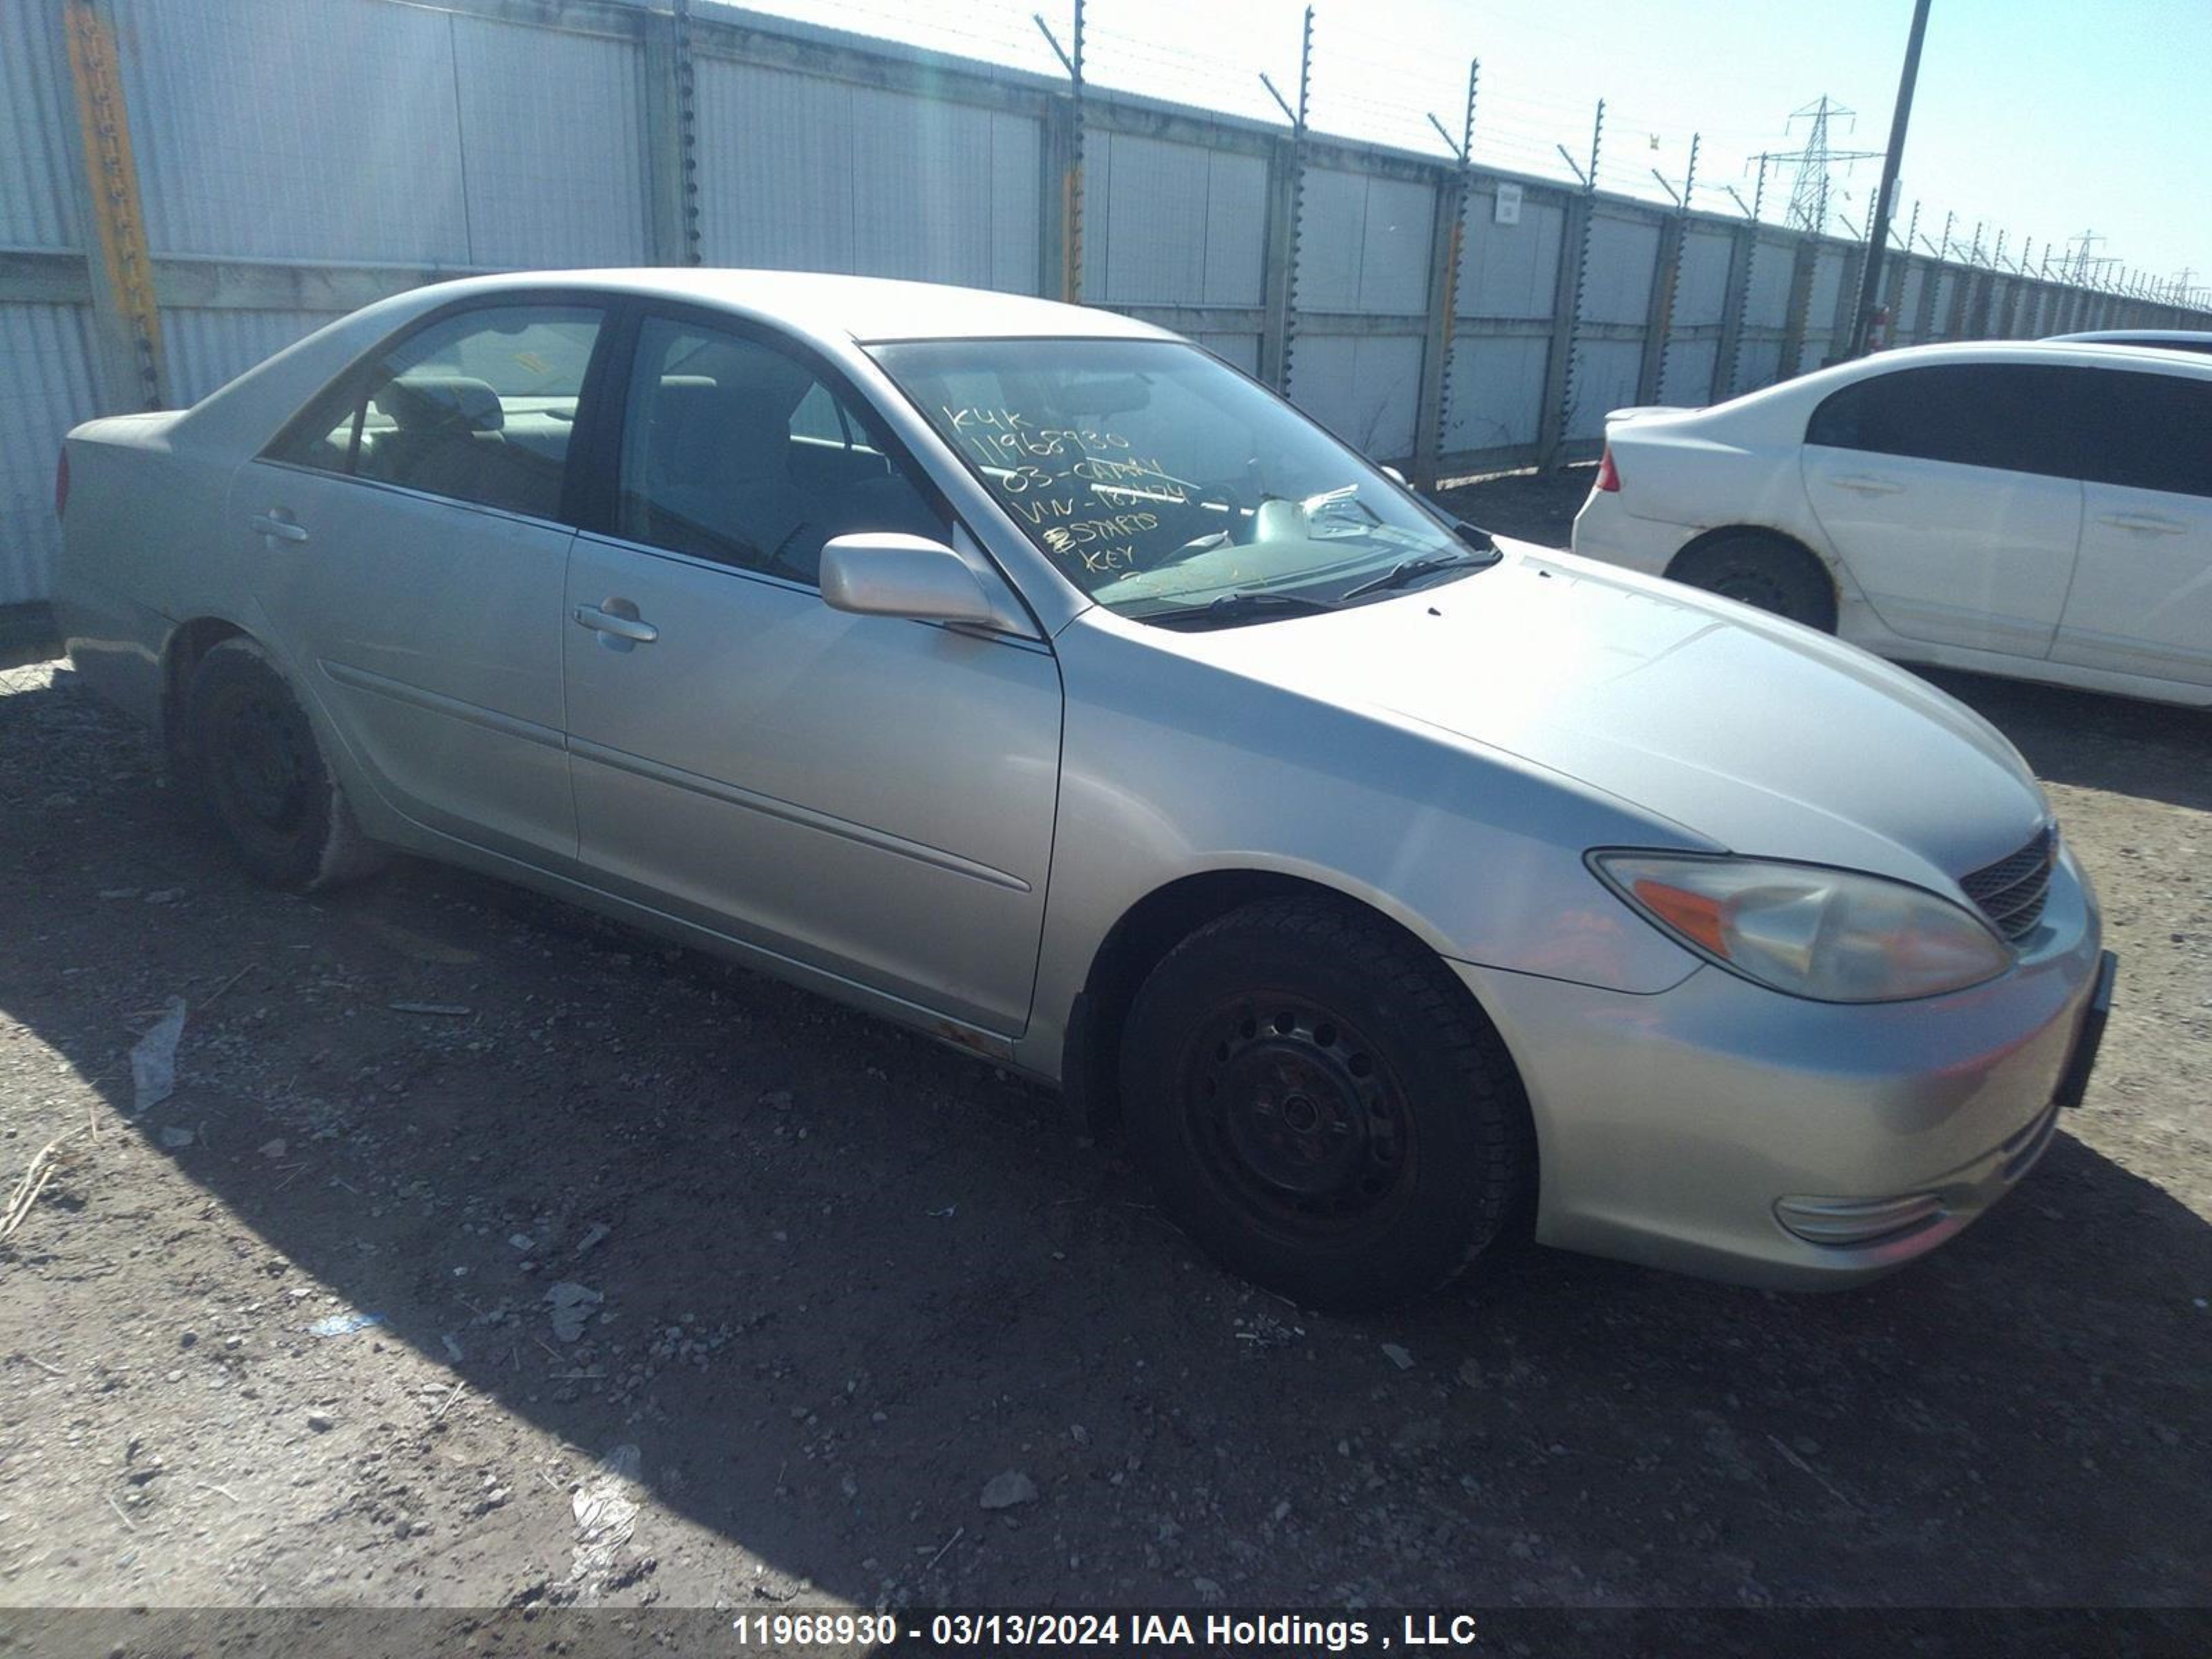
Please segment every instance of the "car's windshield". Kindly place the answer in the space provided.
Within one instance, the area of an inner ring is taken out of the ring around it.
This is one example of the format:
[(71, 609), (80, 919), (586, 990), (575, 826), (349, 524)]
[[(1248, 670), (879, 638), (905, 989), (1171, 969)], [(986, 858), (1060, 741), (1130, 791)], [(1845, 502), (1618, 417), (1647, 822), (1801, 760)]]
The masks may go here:
[[(1078, 339), (917, 342), (876, 348), (875, 357), (1028, 536), (1071, 580), (1099, 602), (1133, 617), (1257, 621), (1296, 615), (1425, 581), (1448, 580), (1483, 562), (1476, 550), (1375, 467), (1260, 386), (1194, 347), (1170, 341)], [(1255, 596), (1281, 596), (1303, 604), (1259, 604)]]

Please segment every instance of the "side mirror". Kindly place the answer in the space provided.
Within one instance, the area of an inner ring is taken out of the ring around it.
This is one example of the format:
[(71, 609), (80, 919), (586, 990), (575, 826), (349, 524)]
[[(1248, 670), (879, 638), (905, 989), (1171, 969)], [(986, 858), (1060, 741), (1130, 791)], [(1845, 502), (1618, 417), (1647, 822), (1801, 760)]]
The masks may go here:
[(894, 532), (866, 532), (836, 537), (823, 546), (819, 566), (820, 590), (830, 607), (851, 613), (995, 627), (998, 614), (973, 570), (952, 548), (929, 538)]
[(1379, 469), (1382, 473), (1402, 487), (1410, 487), (1405, 475), (1398, 469), (1394, 466), (1384, 465)]

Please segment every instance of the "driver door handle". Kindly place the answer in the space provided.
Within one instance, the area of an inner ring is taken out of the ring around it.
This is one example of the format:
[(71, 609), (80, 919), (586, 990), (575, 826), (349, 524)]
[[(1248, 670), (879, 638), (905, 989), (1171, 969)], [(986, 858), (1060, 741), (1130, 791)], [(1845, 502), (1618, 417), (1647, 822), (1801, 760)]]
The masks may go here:
[(573, 619), (582, 627), (637, 644), (649, 644), (657, 641), (659, 635), (657, 628), (641, 620), (617, 615), (595, 606), (580, 604), (574, 610)]

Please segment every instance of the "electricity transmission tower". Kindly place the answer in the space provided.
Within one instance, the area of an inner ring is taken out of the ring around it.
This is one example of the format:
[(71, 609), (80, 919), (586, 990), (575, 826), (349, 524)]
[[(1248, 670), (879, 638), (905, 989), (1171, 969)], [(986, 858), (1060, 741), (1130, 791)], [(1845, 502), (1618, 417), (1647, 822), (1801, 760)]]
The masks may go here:
[(2078, 283), (2086, 279), (2089, 273), (2094, 246), (2109, 239), (2086, 229), (2079, 235), (2068, 239), (2069, 247), (2075, 250), (2069, 262), (2075, 280)]
[(1796, 173), (1786, 220), (1790, 228), (1814, 234), (1824, 234), (1829, 218), (1832, 188), (1831, 167), (1880, 157), (1880, 151), (1834, 149), (1830, 143), (1831, 123), (1855, 120), (1856, 112), (1824, 96), (1790, 115), (1790, 127), (1801, 119), (1808, 122), (1806, 143), (1801, 150), (1764, 152), (1754, 160), (1793, 165)]

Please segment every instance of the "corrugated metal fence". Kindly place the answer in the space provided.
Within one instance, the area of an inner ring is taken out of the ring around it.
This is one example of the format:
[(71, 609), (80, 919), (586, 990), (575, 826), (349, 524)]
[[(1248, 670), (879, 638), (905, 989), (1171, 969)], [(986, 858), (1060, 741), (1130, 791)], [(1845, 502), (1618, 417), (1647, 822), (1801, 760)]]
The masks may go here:
[[(66, 427), (100, 411), (190, 402), (320, 323), (386, 293), (472, 270), (686, 262), (858, 271), (1080, 297), (1183, 331), (1288, 392), (1352, 442), (1425, 478), (1591, 453), (1606, 410), (1638, 402), (1703, 403), (1818, 365), (1847, 330), (1861, 247), (1265, 125), (1091, 88), (1078, 107), (1063, 83), (1022, 72), (736, 12), (694, 16), (606, 0), (15, 0), (0, 12), (0, 605), (44, 597), (53, 550), (52, 460)], [(1895, 338), (1918, 341), (2177, 320), (2169, 306), (1902, 255), (1887, 267)], [(158, 303), (158, 351), (134, 355), (101, 250), (68, 41), (86, 14), (112, 43)], [(1063, 183), (1079, 153), (1079, 193)]]

